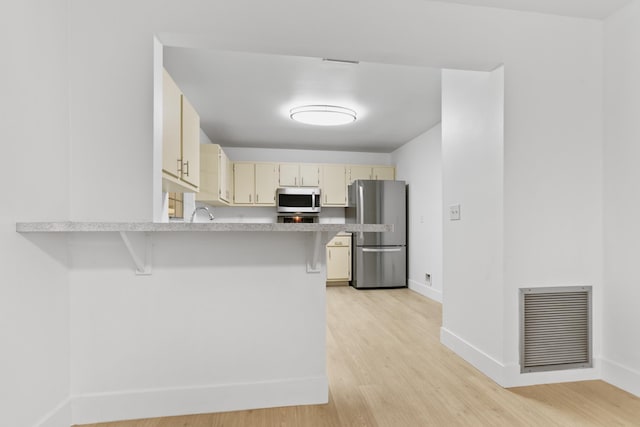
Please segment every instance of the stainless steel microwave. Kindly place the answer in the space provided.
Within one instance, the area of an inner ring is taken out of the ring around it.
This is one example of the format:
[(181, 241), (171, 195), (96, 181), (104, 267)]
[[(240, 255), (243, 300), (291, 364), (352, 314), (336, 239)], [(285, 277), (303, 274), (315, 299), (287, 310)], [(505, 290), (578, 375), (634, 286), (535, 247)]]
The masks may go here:
[(276, 203), (278, 212), (291, 213), (316, 213), (320, 212), (320, 188), (314, 187), (283, 187), (276, 190)]

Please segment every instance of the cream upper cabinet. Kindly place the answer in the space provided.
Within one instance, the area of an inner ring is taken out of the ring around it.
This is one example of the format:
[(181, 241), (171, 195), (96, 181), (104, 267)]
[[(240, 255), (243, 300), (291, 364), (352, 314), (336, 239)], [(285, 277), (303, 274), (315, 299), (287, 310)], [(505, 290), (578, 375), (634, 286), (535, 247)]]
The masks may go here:
[(322, 206), (346, 206), (347, 199), (346, 188), (346, 169), (344, 165), (323, 165), (322, 170), (322, 184), (321, 188)]
[(163, 126), (162, 130), (163, 156), (163, 172), (178, 179), (180, 178), (181, 164), (182, 160), (181, 151), (181, 91), (165, 69), (163, 72)]
[(278, 165), (278, 185), (281, 187), (289, 187), (298, 186), (299, 165), (292, 163), (282, 163)]
[(245, 205), (253, 204), (255, 199), (254, 195), (255, 191), (255, 163), (246, 163), (236, 162), (233, 166), (233, 173), (234, 193), (233, 200), (234, 204)]
[(204, 202), (215, 206), (226, 205), (230, 204), (231, 190), (231, 181), (229, 178), (229, 160), (225, 153), (219, 145), (215, 144), (200, 144), (200, 190), (196, 195), (196, 200)]
[(197, 188), (199, 185), (200, 173), (199, 175), (200, 163), (199, 157), (200, 153), (200, 119), (198, 114), (186, 97), (182, 94), (182, 175), (182, 180), (192, 185)]
[(277, 164), (273, 163), (255, 163), (255, 198), (254, 202), (256, 205), (269, 206), (275, 206), (275, 195), (277, 187)]
[(277, 186), (277, 164), (273, 163), (261, 163), (237, 162), (233, 164), (233, 176), (234, 190), (233, 203), (237, 205), (268, 206), (275, 206), (275, 194)]
[(395, 180), (395, 168), (392, 166), (376, 166), (372, 168), (372, 179), (377, 180)]
[(350, 165), (349, 168), (349, 184), (356, 180), (360, 179), (367, 180), (372, 179), (372, 166)]
[(347, 281), (351, 280), (351, 236), (347, 234), (343, 235), (337, 235), (326, 245), (327, 282), (338, 281)]
[(320, 166), (316, 164), (299, 164), (299, 186), (306, 187), (318, 187), (320, 184)]
[(320, 184), (320, 166), (316, 164), (309, 164), (303, 163), (299, 164), (293, 163), (280, 163), (278, 166), (278, 185), (281, 187), (318, 187)]
[(162, 125), (163, 157), (163, 190), (169, 192), (198, 192), (200, 176), (199, 170), (200, 166), (200, 150), (199, 146), (200, 130), (200, 120), (198, 114), (188, 100), (182, 93), (169, 74), (163, 69), (163, 116)]

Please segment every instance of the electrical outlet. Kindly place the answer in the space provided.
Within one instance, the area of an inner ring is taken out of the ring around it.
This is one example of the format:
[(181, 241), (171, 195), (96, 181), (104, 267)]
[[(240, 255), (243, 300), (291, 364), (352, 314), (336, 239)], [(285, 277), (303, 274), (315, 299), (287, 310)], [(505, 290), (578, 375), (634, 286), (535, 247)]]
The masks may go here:
[(425, 273), (425, 282), (427, 286), (431, 286), (432, 285), (431, 280), (431, 275), (429, 273)]
[(459, 220), (460, 220), (460, 204), (456, 204), (454, 205), (450, 205), (449, 208), (449, 217), (450, 221)]

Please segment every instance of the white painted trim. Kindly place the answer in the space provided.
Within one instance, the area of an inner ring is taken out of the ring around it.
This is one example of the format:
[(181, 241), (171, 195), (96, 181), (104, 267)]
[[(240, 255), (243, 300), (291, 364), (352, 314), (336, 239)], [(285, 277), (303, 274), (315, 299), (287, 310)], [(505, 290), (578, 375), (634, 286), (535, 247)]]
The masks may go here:
[(73, 424), (86, 424), (121, 420), (182, 415), (298, 405), (323, 404), (328, 402), (328, 380), (326, 376), (319, 377), (241, 384), (231, 384), (184, 388), (140, 390), (108, 393), (101, 393), (72, 396)]
[(436, 301), (442, 304), (442, 291), (435, 289), (417, 281), (409, 279), (408, 282), (409, 289), (419, 294)]
[(581, 381), (602, 379), (599, 359), (594, 359), (594, 368), (525, 373), (521, 373), (519, 364), (503, 364), (445, 328), (441, 326), (441, 343), (446, 346), (495, 382), (504, 388), (556, 383)]
[(630, 368), (607, 359), (600, 359), (601, 365), (602, 379), (607, 382), (621, 389), (640, 397), (640, 372), (634, 370)]
[(67, 398), (59, 404), (34, 425), (34, 427), (68, 427), (72, 425), (72, 412), (71, 399)]
[(441, 327), (441, 332), (440, 337), (441, 343), (468, 362), (501, 386), (505, 387), (503, 376), (505, 366), (490, 356), (444, 327)]

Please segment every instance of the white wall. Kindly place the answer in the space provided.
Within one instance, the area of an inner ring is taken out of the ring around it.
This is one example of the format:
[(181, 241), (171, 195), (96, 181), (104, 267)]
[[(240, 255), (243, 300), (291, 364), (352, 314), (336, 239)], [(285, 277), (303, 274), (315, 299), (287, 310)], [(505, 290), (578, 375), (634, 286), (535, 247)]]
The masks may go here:
[[(105, 1), (70, 0), (66, 2), (37, 2), (12, 2), (25, 14), (6, 27), (20, 60), (29, 52), (38, 53), (13, 72), (17, 79), (5, 79), (15, 105), (32, 93), (36, 102), (25, 102), (23, 127), (9, 131), (7, 141), (31, 140), (38, 144), (18, 147), (17, 166), (4, 180), (30, 190), (16, 196), (17, 215), (41, 219), (66, 216), (67, 202), (71, 220), (150, 220), (152, 216), (152, 176), (153, 34), (165, 32), (192, 34), (218, 48), (457, 68), (487, 69), (504, 62), (506, 72), (505, 175), (506, 249), (506, 280), (511, 290), (523, 283), (598, 282), (601, 263), (599, 249), (601, 226), (599, 193), (602, 90), (601, 24), (593, 21), (452, 5), (424, 0), (329, 2), (315, 3), (281, 0), (266, 3), (244, 0), (231, 2), (195, 0), (187, 4), (168, 0)], [(73, 391), (87, 393), (135, 389), (149, 385), (144, 376), (124, 378), (117, 371), (127, 363), (114, 348), (104, 359), (90, 351), (96, 337), (83, 329), (106, 324), (116, 315), (119, 324), (100, 339), (118, 343), (120, 331), (127, 337), (144, 337), (151, 322), (137, 323), (140, 315), (126, 305), (145, 307), (150, 318), (163, 318), (166, 307), (184, 291), (168, 287), (172, 259), (162, 256), (154, 266), (160, 274), (138, 278), (125, 269), (120, 249), (105, 247), (98, 240), (96, 253), (108, 267), (71, 269), (74, 332)], [(24, 253), (13, 237), (2, 250), (10, 272), (17, 265), (38, 265), (38, 269), (11, 275), (38, 287), (32, 292), (24, 287), (10, 291), (23, 293), (29, 304), (14, 295), (10, 300), (13, 305), (34, 310), (12, 314), (12, 319), (25, 324), (34, 312), (46, 319), (46, 334), (35, 327), (20, 329), (20, 336), (35, 336), (31, 346), (44, 345), (40, 338), (58, 336), (44, 358), (32, 363), (26, 361), (43, 353), (26, 350), (10, 357), (22, 368), (42, 367), (39, 361), (52, 361), (59, 369), (25, 372), (19, 377), (22, 384), (37, 380), (55, 389), (29, 399), (20, 397), (7, 417), (25, 425), (65, 397), (65, 315), (42, 290), (40, 274), (47, 276), (47, 291), (64, 296), (65, 268), (46, 255), (63, 251)], [(64, 6), (69, 3), (69, 129), (57, 127), (66, 108), (60, 104), (68, 89), (63, 76), (65, 43)], [(159, 369), (155, 381), (169, 387), (194, 387), (188, 374), (179, 378)], [(203, 283), (218, 271), (204, 265), (184, 269), (193, 283)], [(96, 287), (106, 294), (112, 285), (119, 312), (105, 302), (97, 301), (82, 286)], [(188, 333), (198, 319), (189, 320), (190, 308), (183, 306), (172, 316), (185, 318), (173, 335)], [(505, 343), (506, 361), (517, 360), (516, 334), (509, 328)], [(151, 355), (161, 339), (155, 330), (152, 341), (138, 340), (140, 354)], [(200, 296), (205, 301), (225, 299), (224, 289), (207, 287)], [(514, 325), (514, 299), (505, 298), (506, 323)], [(160, 239), (155, 250), (169, 254), (173, 241)], [(72, 249), (73, 266), (83, 266), (84, 252)], [(6, 231), (13, 227), (14, 217), (3, 217)], [(314, 325), (323, 320), (319, 312), (309, 319)], [(68, 140), (73, 161), (67, 164)], [(13, 138), (28, 130), (30, 138)], [(25, 119), (39, 119), (40, 128)], [(82, 307), (93, 306), (90, 316)]]
[(66, 243), (65, 236), (16, 234), (15, 225), (16, 221), (63, 220), (68, 219), (69, 205), (69, 127), (66, 55), (67, 21), (65, 0), (47, 1), (4, 1), (0, 5), (0, 36), (4, 42), (0, 84), (0, 139), (3, 149), (0, 179), (4, 184), (0, 212), (0, 348), (0, 425), (16, 427), (35, 426), (59, 427), (70, 425), (69, 386), (69, 298)]
[(604, 221), (605, 226), (604, 267), (604, 284), (603, 373), (604, 379), (635, 394), (640, 396), (640, 343), (634, 336), (640, 322), (638, 274), (637, 269), (640, 250), (640, 229), (637, 224), (640, 213), (640, 196), (637, 191), (640, 180), (640, 171), (637, 160), (640, 156), (640, 54), (640, 3), (632, 1), (629, 6), (607, 19), (605, 23), (605, 139), (604, 162)]
[(275, 149), (246, 148), (233, 147), (222, 147), (231, 160), (236, 161), (254, 161), (277, 162), (323, 163), (365, 164), (376, 165), (387, 165), (392, 164), (390, 154), (386, 153), (355, 152), (341, 151), (303, 150)]
[(71, 238), (71, 315), (73, 422), (80, 424), (112, 420), (327, 402), (325, 336), (325, 273), (308, 274), (304, 263), (309, 259), (312, 237), (311, 233), (264, 233), (242, 232), (192, 233), (154, 233), (153, 271), (151, 276), (135, 276), (132, 262), (117, 234), (78, 235)]
[[(443, 300), (442, 341), (495, 380), (501, 382), (500, 371), (492, 371), (495, 367), (493, 361), (502, 361), (504, 337), (501, 332), (504, 318), (502, 303), (504, 285), (503, 278), (503, 202), (504, 145), (503, 132), (504, 100), (504, 69), (501, 67), (492, 72), (442, 70), (442, 171), (444, 216), (443, 231)], [(453, 205), (460, 205), (460, 220), (451, 221), (448, 208)]]
[[(408, 258), (408, 282), (411, 289), (435, 300), (442, 302), (442, 230), (443, 224), (442, 211), (442, 133), (441, 124), (436, 126), (405, 144), (391, 154), (392, 161), (396, 166), (396, 178), (408, 182), (408, 231), (409, 235)], [(425, 281), (425, 272), (432, 276), (429, 284)]]

